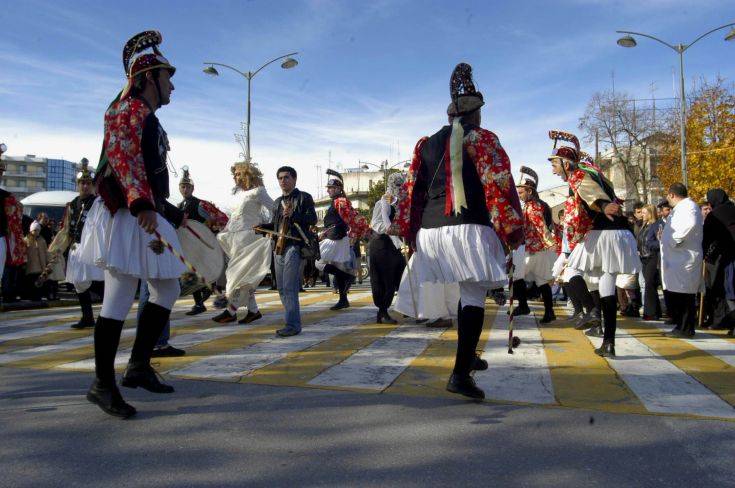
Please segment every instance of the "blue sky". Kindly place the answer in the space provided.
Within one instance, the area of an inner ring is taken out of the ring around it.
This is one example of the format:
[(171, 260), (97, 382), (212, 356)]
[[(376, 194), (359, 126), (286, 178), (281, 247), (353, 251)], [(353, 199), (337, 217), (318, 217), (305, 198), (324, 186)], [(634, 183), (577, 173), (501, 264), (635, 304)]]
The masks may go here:
[[(286, 72), (274, 63), (253, 80), (252, 153), (266, 174), (268, 191), (275, 193), (274, 169), (287, 162), (300, 171), (299, 187), (316, 194), (320, 179), (315, 165), (327, 166), (330, 150), (333, 166), (354, 167), (361, 161), (408, 159), (418, 137), (436, 132), (446, 121), (449, 76), (455, 64), (463, 60), (474, 66), (476, 82), (486, 98), (482, 125), (498, 134), (516, 169), (523, 163), (540, 171), (542, 188), (559, 184), (548, 170), (549, 128), (574, 130), (592, 93), (610, 88), (613, 71), (616, 88), (641, 98), (650, 96), (650, 83), (657, 83), (656, 97), (673, 97), (672, 70), (679, 63), (675, 52), (644, 38), (634, 50), (617, 47), (617, 29), (645, 32), (674, 43), (690, 41), (709, 29), (735, 20), (735, 2), (710, 0), (586, 1), (326, 1), (172, 1), (144, 2), (3, 0), (0, 10), (0, 138), (9, 145), (9, 155), (33, 154), (77, 161), (85, 156), (94, 161), (100, 152), (103, 110), (124, 84), (121, 49), (128, 37), (144, 29), (158, 29), (164, 34), (163, 52), (177, 68), (172, 103), (158, 112), (172, 144), (171, 160), (175, 166), (190, 165), (199, 195), (225, 206), (231, 205), (229, 167), (241, 151), (233, 137), (245, 115), (246, 80), (229, 71), (214, 79), (201, 73), (205, 59), (231, 64), (245, 71), (286, 52), (299, 51), (299, 66)], [(725, 43), (723, 30), (701, 41), (685, 55), (687, 83), (702, 77), (735, 79), (735, 42)], [(133, 12), (130, 5), (144, 5), (145, 12)]]

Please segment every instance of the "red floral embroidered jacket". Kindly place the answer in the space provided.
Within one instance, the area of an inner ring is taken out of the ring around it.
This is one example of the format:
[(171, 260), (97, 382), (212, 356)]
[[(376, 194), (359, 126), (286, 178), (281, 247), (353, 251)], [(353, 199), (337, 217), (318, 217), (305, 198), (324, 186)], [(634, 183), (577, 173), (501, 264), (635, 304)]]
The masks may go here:
[(7, 231), (5, 236), (7, 253), (6, 256), (6, 264), (10, 266), (18, 266), (24, 264), (27, 258), (27, 246), (23, 238), (22, 221), (22, 206), (12, 194), (7, 193), (3, 201), (3, 210), (7, 223)]
[(562, 250), (563, 232), (563, 225), (555, 222), (554, 227), (554, 232), (555, 248), (557, 255), (561, 254)]
[(555, 247), (554, 237), (551, 231), (547, 226), (544, 217), (544, 205), (538, 200), (531, 200), (526, 202), (523, 209), (524, 213), (524, 222), (525, 248), (526, 252), (532, 254)]
[[(505, 244), (514, 249), (523, 243), (523, 215), (511, 172), (509, 159), (495, 134), (482, 128), (475, 128), (465, 133), (463, 145), (465, 150), (474, 164), (484, 190), (486, 206), (496, 233)], [(402, 235), (413, 245), (417, 234), (421, 226), (421, 217), (426, 200), (426, 193), (418, 194), (414, 192), (417, 176), (422, 163), (421, 154), (422, 148), (429, 137), (422, 137), (415, 146), (412, 160), (404, 187), (406, 198), (400, 200), (397, 215), (395, 221)], [(450, 158), (445, 152), (446, 173), (451, 174)], [(451, 198), (451, 181), (447, 177), (447, 199)], [(446, 207), (451, 208), (450, 201)], [(449, 144), (447, 140), (447, 152)]]
[(227, 215), (219, 209), (212, 203), (204, 200), (200, 200), (199, 204), (202, 209), (208, 214), (211, 220), (213, 220), (214, 225), (216, 228), (223, 229), (227, 224), (229, 219)]
[(155, 208), (152, 191), (147, 178), (142, 148), (142, 141), (145, 119), (151, 112), (145, 103), (139, 99), (130, 97), (114, 102), (108, 109), (104, 118), (104, 146), (108, 162), (124, 195), (127, 206), (135, 214), (136, 210), (151, 209)]
[(352, 206), (350, 201), (346, 197), (342, 196), (334, 199), (333, 203), (339, 215), (349, 228), (348, 237), (353, 238), (359, 238), (366, 237), (370, 232), (370, 228), (365, 218), (356, 211)]
[(567, 181), (572, 192), (565, 202), (564, 222), (569, 250), (572, 251), (578, 243), (582, 241), (587, 233), (592, 229), (593, 225), (592, 219), (584, 207), (584, 201), (580, 193), (580, 189), (584, 180), (589, 179), (589, 175), (581, 169), (575, 169), (570, 175)]

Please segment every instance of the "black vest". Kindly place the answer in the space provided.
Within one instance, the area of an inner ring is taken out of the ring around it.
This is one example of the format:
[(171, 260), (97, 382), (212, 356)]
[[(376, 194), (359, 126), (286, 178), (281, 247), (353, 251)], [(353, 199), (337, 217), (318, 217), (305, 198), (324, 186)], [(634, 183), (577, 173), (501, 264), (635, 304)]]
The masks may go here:
[(87, 214), (93, 203), (96, 197), (95, 195), (89, 195), (83, 199), (79, 196), (75, 197), (69, 204), (69, 235), (75, 243), (80, 243), (83, 229)]
[[(492, 226), (486, 204), (484, 190), (475, 166), (466, 151), (463, 151), (463, 161), (462, 174), (467, 204), (467, 208), (463, 208), (460, 214), (456, 215), (452, 212), (445, 216), (446, 196), (446, 162), (444, 158), (445, 150), (451, 131), (451, 126), (446, 126), (430, 137), (423, 147), (421, 154), (422, 164), (420, 169), (422, 173), (421, 178), (427, 180), (427, 201), (422, 218), (422, 228), (433, 228), (464, 224), (477, 224), (487, 226)], [(465, 133), (476, 127), (471, 125), (463, 125)]]
[(334, 205), (334, 201), (333, 199), (330, 205), (326, 212), (323, 220), (325, 229), (329, 229), (326, 233), (326, 238), (333, 240), (340, 240), (346, 236), (349, 228), (337, 211)]
[(199, 209), (200, 199), (194, 196), (192, 196), (179, 203), (178, 208), (188, 215), (188, 219), (197, 221), (202, 223), (206, 223), (206, 219), (199, 213)]

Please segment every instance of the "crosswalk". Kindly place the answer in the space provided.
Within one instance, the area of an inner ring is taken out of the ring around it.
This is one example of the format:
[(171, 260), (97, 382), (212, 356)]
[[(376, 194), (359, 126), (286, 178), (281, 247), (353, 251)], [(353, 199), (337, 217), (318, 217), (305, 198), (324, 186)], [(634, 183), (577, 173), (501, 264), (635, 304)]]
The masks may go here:
[[(283, 312), (276, 292), (260, 291), (256, 294), (264, 317), (249, 325), (213, 323), (211, 311), (195, 317), (185, 316), (192, 300), (179, 300), (172, 314), (172, 344), (188, 351), (184, 357), (156, 359), (156, 369), (173, 381), (194, 379), (347, 390), (355, 392), (454, 397), (443, 389), (453, 365), (457, 334), (456, 328), (436, 329), (406, 321), (396, 324), (377, 324), (369, 290), (357, 288), (350, 293), (351, 308), (340, 311), (328, 310), (337, 298), (330, 290), (311, 290), (300, 295), (304, 332), (291, 338), (278, 338), (273, 332), (283, 326)], [(514, 319), (514, 330), (522, 342), (513, 355), (507, 354), (508, 320), (506, 309), (487, 303), (485, 327), (480, 342), (481, 356), (489, 362), (489, 370), (475, 373), (477, 384), (485, 390), (489, 402), (580, 408), (618, 412), (735, 420), (735, 340), (718, 331), (699, 333), (689, 340), (664, 337), (667, 327), (662, 323), (620, 318), (616, 359), (602, 359), (592, 352), (601, 340), (585, 336), (564, 319), (540, 327), (535, 314)], [(69, 325), (78, 319), (76, 308), (52, 311), (12, 312), (0, 315), (0, 367), (47, 369), (57, 371), (93, 372), (94, 367), (92, 330), (70, 330)], [(135, 310), (130, 311), (115, 364), (121, 372), (129, 357), (135, 334)], [(561, 308), (556, 315), (567, 316)]]

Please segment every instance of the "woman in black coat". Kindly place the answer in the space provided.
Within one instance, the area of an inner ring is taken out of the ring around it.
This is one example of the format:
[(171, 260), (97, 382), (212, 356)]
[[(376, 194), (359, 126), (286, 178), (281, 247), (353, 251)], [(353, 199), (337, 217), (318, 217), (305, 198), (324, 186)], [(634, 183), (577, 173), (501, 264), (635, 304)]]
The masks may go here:
[(724, 300), (727, 311), (726, 315), (713, 327), (730, 329), (729, 335), (733, 335), (733, 331), (735, 327), (735, 204), (729, 200), (727, 193), (721, 189), (712, 189), (707, 192), (706, 198), (712, 209), (704, 220), (703, 235), (703, 248), (709, 273), (708, 282), (712, 284), (711, 289), (724, 290)]
[(662, 314), (658, 293), (658, 286), (660, 282), (660, 244), (657, 235), (658, 231), (663, 225), (663, 221), (658, 218), (655, 207), (649, 204), (643, 207), (643, 223), (638, 234), (637, 243), (643, 269), (643, 274), (645, 283), (643, 320), (659, 320)]

